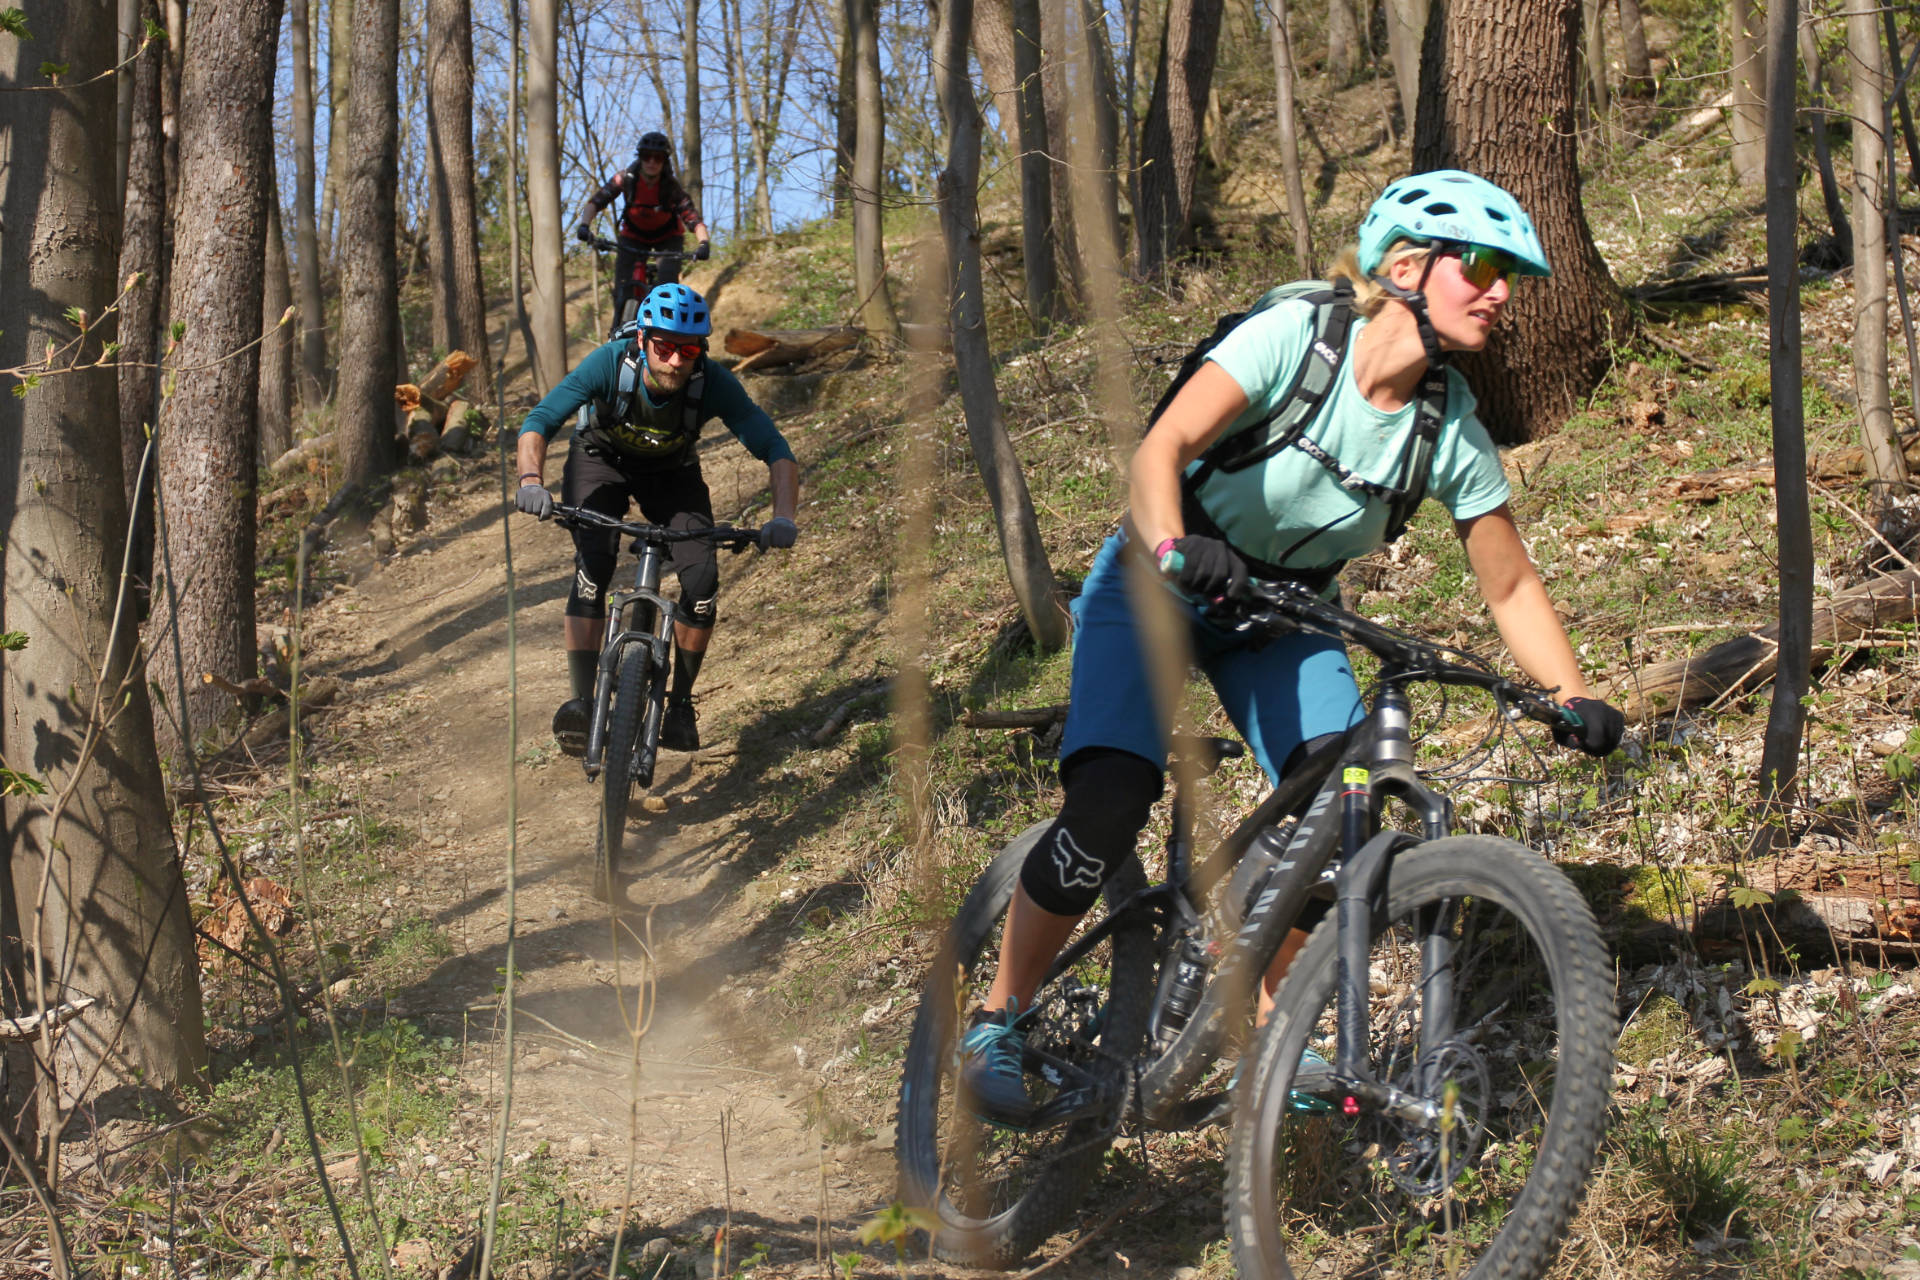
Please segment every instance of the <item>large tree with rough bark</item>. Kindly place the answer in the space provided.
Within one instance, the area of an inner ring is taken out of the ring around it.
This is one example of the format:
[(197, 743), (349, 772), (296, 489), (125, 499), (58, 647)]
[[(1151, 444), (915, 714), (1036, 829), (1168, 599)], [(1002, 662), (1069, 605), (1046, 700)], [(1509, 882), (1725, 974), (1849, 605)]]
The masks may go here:
[(487, 344), (475, 203), (472, 113), (474, 80), (470, 0), (429, 0), (426, 56), (428, 129), (429, 239), (433, 295), (432, 344), (441, 351), (463, 349), (478, 361), (476, 386), (491, 386), (491, 362)]
[[(117, 275), (125, 290), (115, 328), (121, 346), (118, 395), (125, 495), (136, 545), (135, 572), (145, 579), (151, 570), (151, 496), (154, 478), (150, 468), (142, 490), (138, 478), (156, 417), (159, 383), (157, 363), (161, 305), (167, 286), (165, 223), (167, 199), (161, 112), (166, 46), (164, 40), (153, 40), (140, 51), (131, 78), (129, 137), (122, 204), (122, 232)], [(161, 12), (157, 0), (142, 0), (141, 18), (157, 25)]]
[(881, 195), (885, 147), (877, 0), (844, 0), (853, 62), (856, 138), (852, 180), (854, 273), (860, 317), (870, 331), (892, 335), (897, 331), (897, 321), (885, 279)]
[(293, 209), (298, 338), (297, 348), (300, 373), (300, 401), (309, 409), (316, 409), (325, 398), (327, 353), (318, 230), (314, 205), (316, 168), (315, 141), (316, 106), (311, 58), (312, 25), (306, 0), (294, 0), (289, 9), (290, 47), (293, 83), (291, 124), (295, 166), (295, 197)]
[[(194, 939), (138, 659), (137, 627), (121, 571), (126, 519), (113, 371), (94, 368), (45, 376), (23, 396), (0, 394), (0, 541), (4, 546), (3, 628), (27, 633), (26, 649), (5, 654), (0, 690), (0, 753), (8, 767), (39, 777), (48, 794), (7, 799), (0, 865), (9, 886), (0, 903), (27, 945), (10, 944), (0, 1017), (92, 998), (96, 1002), (55, 1038), (37, 1041), (35, 1071), (43, 1086), (39, 1128), (52, 1140), (76, 1113), (85, 1122), (151, 1117), (171, 1092), (200, 1085), (206, 1054)], [(95, 322), (116, 293), (117, 205), (114, 150), (115, 88), (103, 72), (115, 62), (114, 0), (21, 0), (31, 39), (0, 39), (0, 75), (15, 92), (0, 94), (0, 215), (7, 230), (0, 247), (0, 368), (42, 362), (51, 344), (56, 366), (89, 363), (100, 356), (100, 331), (82, 333), (67, 317), (76, 312)], [(60, 62), (70, 87), (53, 88), (38, 67)]]
[(356, 0), (356, 30), (345, 154), (341, 158), (341, 329), (336, 428), (345, 483), (361, 484), (389, 470), (396, 461), (394, 387), (398, 380), (396, 221), (397, 151), (397, 65), (393, 54), (398, 28), (398, 0)]
[(1140, 206), (1137, 212), (1137, 270), (1144, 278), (1158, 276), (1174, 253), (1190, 241), (1192, 207), (1204, 130), (1204, 118), (1214, 70), (1223, 12), (1222, 0), (1169, 0), (1165, 13), (1159, 60), (1141, 142)]
[[(269, 177), (272, 95), (280, 0), (202, 0), (189, 11), (188, 57), (182, 83), (180, 176), (169, 318), (183, 333), (171, 359), (176, 389), (159, 415), (159, 571), (170, 577), (164, 602), (178, 638), (188, 701), (170, 703), (161, 725), (163, 742), (177, 760), (189, 734), (198, 736), (233, 707), (229, 696), (200, 680), (205, 672), (240, 681), (254, 676), (256, 665), (254, 620), (256, 419)], [(162, 688), (174, 694), (173, 656), (164, 646), (154, 657)]]
[(1598, 381), (1609, 362), (1609, 341), (1628, 323), (1624, 304), (1593, 241), (1580, 196), (1574, 105), (1577, 91), (1579, 0), (1432, 0), (1421, 64), (1421, 110), (1412, 153), (1414, 172), (1458, 167), (1504, 186), (1530, 212), (1554, 274), (1549, 280), (1523, 282), (1486, 350), (1459, 361), (1479, 396), (1481, 416), (1496, 440), (1512, 443), (1552, 433)]

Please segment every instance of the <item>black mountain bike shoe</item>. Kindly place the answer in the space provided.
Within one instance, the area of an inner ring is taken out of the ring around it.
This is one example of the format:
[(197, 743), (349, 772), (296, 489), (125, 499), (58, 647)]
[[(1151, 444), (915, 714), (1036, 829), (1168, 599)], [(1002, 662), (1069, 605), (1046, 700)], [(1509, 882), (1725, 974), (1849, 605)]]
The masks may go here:
[(690, 698), (671, 698), (666, 701), (659, 737), (659, 745), (665, 749), (684, 752), (695, 751), (700, 747), (695, 713)]
[(591, 716), (590, 704), (586, 699), (574, 698), (563, 703), (555, 713), (552, 724), (552, 732), (562, 752), (572, 757), (585, 757)]
[(963, 1106), (982, 1121), (1009, 1129), (1024, 1130), (1031, 1125), (1035, 1111), (1023, 1079), (1024, 1033), (1010, 1012), (995, 1013), (979, 1012), (961, 1039), (959, 1050), (958, 1092)]

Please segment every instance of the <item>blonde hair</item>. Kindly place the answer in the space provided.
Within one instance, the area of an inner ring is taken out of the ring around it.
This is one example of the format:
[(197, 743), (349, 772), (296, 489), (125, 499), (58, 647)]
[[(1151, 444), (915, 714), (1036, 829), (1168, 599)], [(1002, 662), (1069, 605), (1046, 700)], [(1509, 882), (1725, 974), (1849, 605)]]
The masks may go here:
[[(1346, 278), (1354, 287), (1354, 311), (1368, 319), (1375, 318), (1392, 297), (1374, 278), (1361, 271), (1358, 262), (1358, 245), (1349, 245), (1340, 252), (1328, 267), (1328, 279)], [(1424, 260), (1432, 250), (1430, 245), (1401, 237), (1387, 249), (1375, 274), (1385, 277), (1397, 263), (1404, 260)]]

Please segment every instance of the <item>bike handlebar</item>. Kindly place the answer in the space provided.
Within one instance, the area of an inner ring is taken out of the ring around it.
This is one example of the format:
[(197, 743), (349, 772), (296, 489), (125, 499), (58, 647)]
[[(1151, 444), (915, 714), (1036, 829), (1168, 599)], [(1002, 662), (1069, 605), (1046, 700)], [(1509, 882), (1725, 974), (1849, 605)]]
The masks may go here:
[(1367, 648), (1403, 678), (1416, 678), (1444, 684), (1487, 690), (1509, 720), (1524, 717), (1548, 726), (1579, 731), (1586, 726), (1578, 714), (1552, 701), (1546, 690), (1502, 677), (1475, 656), (1383, 626), (1322, 599), (1302, 584), (1249, 582), (1242, 598), (1217, 600), (1207, 608), (1208, 617), (1235, 630), (1282, 632), (1305, 628)]
[[(641, 259), (652, 258), (662, 261), (671, 260), (690, 260), (695, 258), (697, 254), (683, 250), (658, 250), (641, 247), (637, 250)], [(624, 251), (625, 247), (614, 240), (599, 236), (595, 236), (588, 242), (592, 248), (602, 252), (615, 253)]]
[(686, 541), (705, 540), (738, 552), (758, 544), (759, 530), (725, 525), (677, 529), (650, 524), (625, 521), (585, 507), (555, 503), (549, 517), (564, 527), (579, 527), (605, 529), (629, 535), (637, 540), (663, 546)]

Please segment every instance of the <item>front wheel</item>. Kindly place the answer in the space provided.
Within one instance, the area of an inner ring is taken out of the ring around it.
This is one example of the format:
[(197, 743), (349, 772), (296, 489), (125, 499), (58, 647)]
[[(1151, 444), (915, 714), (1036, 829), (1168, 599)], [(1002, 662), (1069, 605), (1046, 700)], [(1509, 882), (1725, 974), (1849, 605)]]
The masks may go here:
[[(1024, 1133), (977, 1121), (956, 1098), (957, 1039), (997, 963), (1006, 913), (1024, 858), (1050, 823), (1024, 831), (988, 866), (963, 903), (926, 983), (908, 1046), (899, 1100), (896, 1148), (902, 1201), (937, 1214), (932, 1251), (945, 1261), (1002, 1269), (1012, 1267), (1072, 1216), (1101, 1162), (1125, 1102), (1133, 1058), (1142, 1042), (1152, 990), (1153, 928), (1144, 913), (1128, 914), (1093, 947), (1037, 991), (1027, 1041), (1027, 1090), (1037, 1106), (1058, 1103), (1078, 1087), (1101, 1099), (1097, 1112)], [(1105, 887), (1109, 910), (1145, 885), (1138, 861), (1130, 857)], [(1098, 906), (1085, 920), (1068, 947), (1108, 917)]]
[(629, 644), (621, 657), (603, 748), (601, 778), (603, 793), (589, 888), (595, 897), (611, 902), (614, 898), (633, 783), (635, 749), (647, 703), (647, 686), (652, 661), (644, 644)]
[(1534, 1280), (1549, 1266), (1583, 1193), (1606, 1124), (1616, 1022), (1613, 983), (1597, 927), (1585, 902), (1563, 875), (1535, 853), (1509, 841), (1468, 835), (1426, 843), (1400, 857), (1392, 868), (1385, 913), (1375, 913), (1368, 976), (1366, 1060), (1374, 1077), (1431, 1106), (1426, 1120), (1362, 1109), (1350, 1118), (1326, 1066), (1300, 1071), (1304, 1053), (1336, 1060), (1337, 926), (1332, 915), (1316, 929), (1279, 991), (1275, 1013), (1258, 1037), (1254, 1067), (1237, 1091), (1227, 1190), (1228, 1225), (1239, 1276), (1291, 1280), (1295, 1276), (1381, 1274)]

